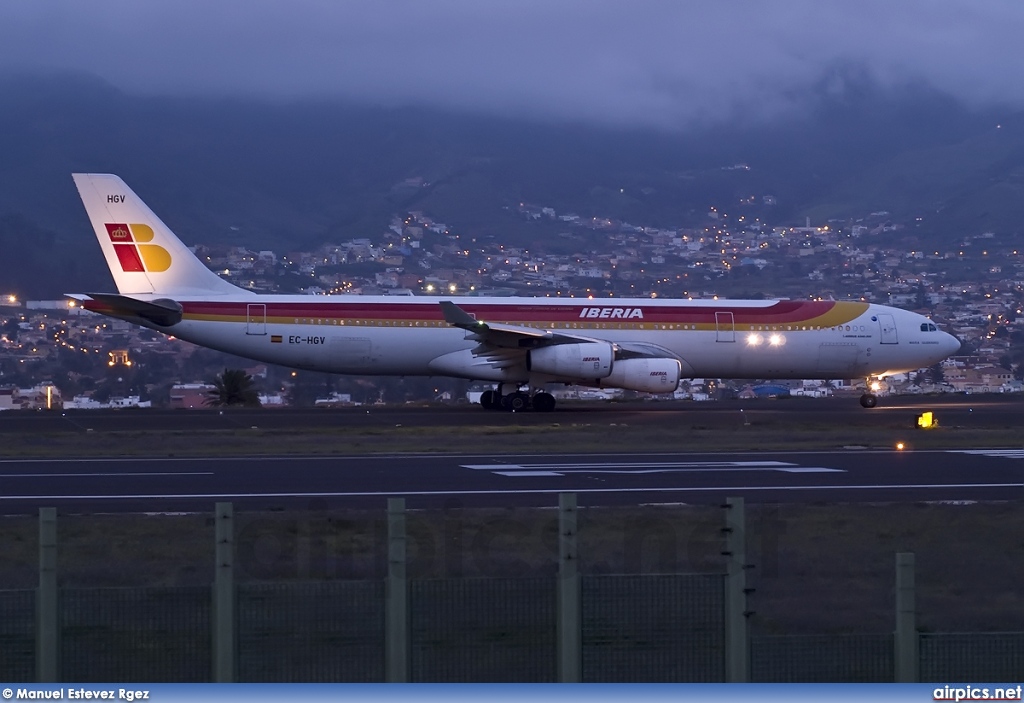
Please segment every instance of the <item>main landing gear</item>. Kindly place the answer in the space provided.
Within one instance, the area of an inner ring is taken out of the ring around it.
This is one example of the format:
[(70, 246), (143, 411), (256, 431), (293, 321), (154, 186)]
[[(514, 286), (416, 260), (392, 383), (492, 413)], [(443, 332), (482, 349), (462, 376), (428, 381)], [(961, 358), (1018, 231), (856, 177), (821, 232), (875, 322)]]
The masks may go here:
[(502, 394), (500, 384), (497, 390), (488, 390), (483, 392), (480, 399), (481, 405), (486, 410), (503, 410), (516, 412), (530, 410), (541, 412), (549, 412), (554, 410), (556, 402), (554, 397), (549, 393), (542, 391), (536, 391), (532, 393), (516, 389), (513, 393)]
[(864, 393), (860, 398), (860, 403), (862, 407), (870, 409), (876, 406), (878, 401), (877, 396), (871, 393)]

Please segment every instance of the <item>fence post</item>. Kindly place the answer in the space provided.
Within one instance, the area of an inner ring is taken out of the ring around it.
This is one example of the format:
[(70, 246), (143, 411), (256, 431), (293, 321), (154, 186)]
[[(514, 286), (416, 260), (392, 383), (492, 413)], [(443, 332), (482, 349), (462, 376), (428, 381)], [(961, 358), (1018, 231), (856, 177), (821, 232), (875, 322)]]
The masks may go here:
[(236, 677), (236, 629), (235, 625), (236, 613), (236, 596), (234, 580), (234, 535), (233, 504), (229, 502), (217, 502), (215, 508), (215, 574), (213, 592), (213, 681), (219, 683), (227, 683), (234, 682)]
[(559, 497), (559, 558), (557, 604), (557, 635), (558, 681), (565, 683), (579, 683), (582, 679), (581, 580), (579, 569), (577, 497), (575, 493), (561, 493)]
[(732, 683), (744, 683), (749, 681), (749, 654), (746, 573), (746, 540), (744, 499), (740, 497), (727, 498), (725, 505), (725, 535), (727, 563), (725, 593), (725, 645), (726, 681)]
[(57, 508), (45, 507), (39, 509), (39, 583), (36, 593), (36, 678), (38, 683), (54, 683), (59, 681), (59, 643), (60, 627), (58, 605), (59, 598), (57, 576)]
[(409, 682), (409, 636), (406, 516), (404, 498), (389, 498), (387, 502), (388, 530), (388, 571), (386, 585), (385, 619), (386, 623), (385, 640), (385, 681), (391, 683)]
[(895, 682), (900, 683), (916, 683), (919, 679), (919, 638), (916, 625), (915, 570), (915, 553), (896, 553), (896, 617), (894, 641), (895, 649)]

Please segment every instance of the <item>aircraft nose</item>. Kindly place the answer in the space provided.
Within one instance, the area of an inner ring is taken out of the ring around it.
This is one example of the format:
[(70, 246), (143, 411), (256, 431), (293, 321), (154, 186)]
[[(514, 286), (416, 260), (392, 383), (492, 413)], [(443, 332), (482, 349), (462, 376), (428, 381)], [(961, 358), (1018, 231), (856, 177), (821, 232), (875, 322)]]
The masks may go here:
[(945, 356), (949, 356), (956, 353), (961, 347), (961, 342), (954, 336), (947, 333), (943, 333), (943, 338), (940, 346)]

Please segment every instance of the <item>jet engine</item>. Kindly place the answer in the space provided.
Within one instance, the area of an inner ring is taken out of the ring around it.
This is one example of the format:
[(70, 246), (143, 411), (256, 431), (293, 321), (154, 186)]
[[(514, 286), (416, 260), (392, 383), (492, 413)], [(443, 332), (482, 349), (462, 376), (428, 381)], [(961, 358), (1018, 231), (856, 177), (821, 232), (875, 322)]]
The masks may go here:
[(586, 342), (574, 344), (559, 344), (532, 349), (528, 354), (527, 363), (528, 370), (561, 378), (586, 379), (602, 379), (612, 373), (614, 350), (610, 344), (597, 342)]
[(677, 388), (681, 375), (681, 365), (678, 360), (666, 358), (634, 358), (615, 361), (611, 373), (599, 381), (599, 387), (613, 387), (651, 393), (671, 393)]

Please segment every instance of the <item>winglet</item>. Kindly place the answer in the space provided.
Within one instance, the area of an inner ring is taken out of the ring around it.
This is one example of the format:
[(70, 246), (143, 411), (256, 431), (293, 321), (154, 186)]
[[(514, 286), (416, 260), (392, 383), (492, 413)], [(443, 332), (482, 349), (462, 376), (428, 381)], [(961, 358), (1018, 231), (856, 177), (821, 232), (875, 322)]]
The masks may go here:
[(477, 320), (454, 303), (450, 301), (440, 301), (439, 304), (441, 306), (445, 321), (456, 327), (477, 332), (487, 331), (488, 327), (486, 323)]

